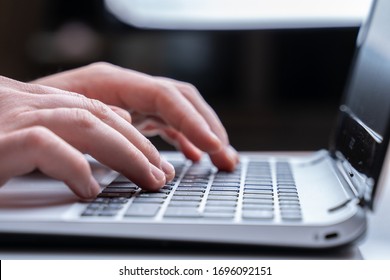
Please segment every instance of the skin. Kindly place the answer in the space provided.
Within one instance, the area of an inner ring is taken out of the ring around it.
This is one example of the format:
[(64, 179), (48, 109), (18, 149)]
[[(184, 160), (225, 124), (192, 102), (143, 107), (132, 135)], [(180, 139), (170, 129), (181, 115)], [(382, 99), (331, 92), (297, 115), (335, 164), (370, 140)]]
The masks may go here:
[(157, 150), (145, 136), (159, 135), (183, 152), (186, 157), (194, 161), (199, 160), (203, 152), (207, 152), (214, 164), (221, 170), (232, 171), (238, 162), (237, 152), (230, 146), (226, 131), (215, 113), (191, 84), (160, 77), (155, 77), (106, 63), (96, 63), (84, 67), (45, 77), (29, 83), (24, 83), (0, 76), (0, 183), (2, 185), (13, 176), (21, 175), (38, 169), (49, 176), (64, 181), (80, 198), (93, 198), (100, 192), (100, 187), (93, 177), (90, 167), (83, 154), (89, 154), (104, 164), (121, 173), (144, 189), (157, 190), (174, 177), (174, 168), (162, 158)]

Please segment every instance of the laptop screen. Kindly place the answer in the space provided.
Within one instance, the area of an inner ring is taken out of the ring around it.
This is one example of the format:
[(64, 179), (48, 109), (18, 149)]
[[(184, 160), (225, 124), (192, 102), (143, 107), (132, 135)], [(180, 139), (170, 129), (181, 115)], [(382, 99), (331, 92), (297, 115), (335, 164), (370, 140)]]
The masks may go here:
[(377, 183), (385, 156), (389, 140), (390, 94), (390, 1), (384, 0), (379, 0), (374, 2), (371, 14), (367, 24), (362, 27), (358, 39), (358, 46), (352, 71), (341, 107), (335, 136), (331, 149), (335, 155), (339, 154), (351, 164), (354, 169), (365, 176), (374, 180), (374, 184), (368, 195), (368, 204), (372, 209), (372, 205)]

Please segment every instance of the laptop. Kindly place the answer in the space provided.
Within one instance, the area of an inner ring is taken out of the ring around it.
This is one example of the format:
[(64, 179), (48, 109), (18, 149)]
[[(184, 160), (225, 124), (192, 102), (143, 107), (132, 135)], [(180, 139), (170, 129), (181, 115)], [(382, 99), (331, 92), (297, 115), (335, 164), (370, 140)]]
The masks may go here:
[(14, 178), (0, 189), (0, 233), (54, 236), (63, 236), (165, 241), (201, 242), (220, 244), (238, 244), (311, 248), (331, 248), (350, 244), (360, 239), (367, 230), (367, 211), (373, 210), (381, 189), (387, 180), (386, 174), (390, 167), (388, 145), (390, 134), (390, 18), (390, 1), (376, 0), (373, 5), (369, 19), (361, 29), (357, 42), (357, 51), (344, 97), (341, 103), (337, 122), (327, 150), (302, 154), (282, 153), (242, 152), (240, 164), (233, 173), (220, 172), (214, 168), (206, 157), (197, 163), (190, 162), (177, 152), (167, 152), (163, 155), (176, 167), (176, 177), (158, 192), (145, 192), (127, 179), (90, 158), (92, 168), (103, 189), (98, 198), (88, 201), (80, 201), (63, 183), (36, 173)]

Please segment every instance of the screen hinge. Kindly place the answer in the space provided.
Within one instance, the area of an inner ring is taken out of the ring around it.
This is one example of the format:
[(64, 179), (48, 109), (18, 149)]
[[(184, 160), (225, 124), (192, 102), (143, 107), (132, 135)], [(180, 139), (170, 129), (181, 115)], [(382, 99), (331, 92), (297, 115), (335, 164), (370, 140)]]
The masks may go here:
[(357, 200), (357, 204), (363, 207), (367, 206), (367, 202), (370, 201), (370, 197), (374, 186), (374, 180), (359, 172), (345, 159), (341, 155), (337, 155), (335, 162), (337, 168), (339, 172), (347, 183), (351, 190)]

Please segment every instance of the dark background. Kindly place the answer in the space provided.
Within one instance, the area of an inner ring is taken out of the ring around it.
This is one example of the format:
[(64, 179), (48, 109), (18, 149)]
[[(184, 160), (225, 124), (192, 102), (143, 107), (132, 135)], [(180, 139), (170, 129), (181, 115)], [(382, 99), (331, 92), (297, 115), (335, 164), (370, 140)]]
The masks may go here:
[[(104, 9), (103, 1), (54, 0), (0, 0), (0, 75), (26, 81), (42, 76), (97, 61), (106, 61), (154, 75), (166, 76), (193, 83), (217, 112), (228, 131), (233, 145), (240, 150), (314, 150), (327, 147), (328, 141), (353, 55), (358, 28), (307, 29), (231, 31), (177, 31), (141, 30), (127, 26), (119, 22)], [(160, 149), (169, 149), (167, 145), (155, 137), (154, 142)]]

